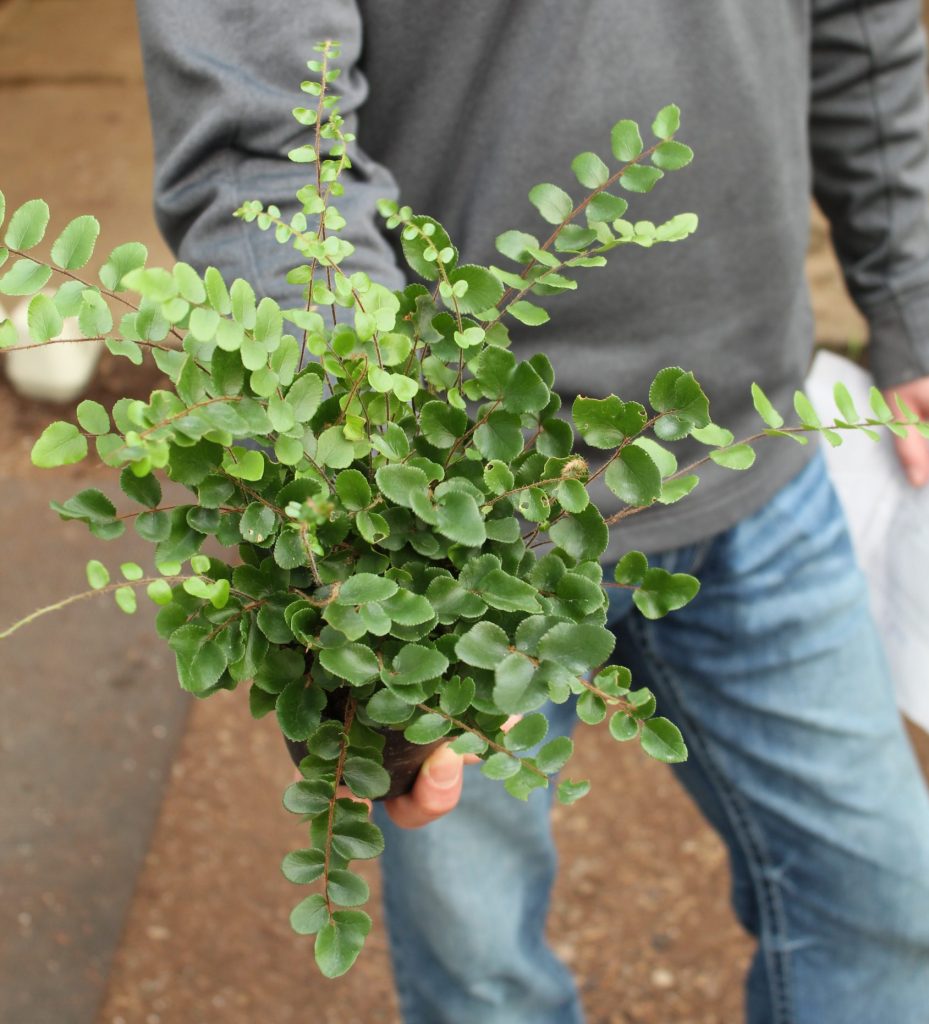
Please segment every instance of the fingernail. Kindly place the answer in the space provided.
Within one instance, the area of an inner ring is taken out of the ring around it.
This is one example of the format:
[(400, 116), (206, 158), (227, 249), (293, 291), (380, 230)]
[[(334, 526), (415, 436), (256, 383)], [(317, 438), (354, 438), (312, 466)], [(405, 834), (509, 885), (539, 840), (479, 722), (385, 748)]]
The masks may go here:
[(915, 487), (923, 487), (929, 480), (929, 471), (922, 467), (909, 467), (907, 474), (910, 484)]
[(422, 770), (433, 785), (440, 789), (449, 789), (458, 783), (462, 773), (462, 759), (447, 746), (443, 746), (431, 756), (425, 763)]

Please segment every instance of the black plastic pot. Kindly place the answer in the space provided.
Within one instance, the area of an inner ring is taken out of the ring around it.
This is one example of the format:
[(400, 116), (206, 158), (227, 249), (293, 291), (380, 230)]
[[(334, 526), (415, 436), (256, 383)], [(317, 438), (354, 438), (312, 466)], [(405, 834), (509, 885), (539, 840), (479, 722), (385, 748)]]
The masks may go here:
[[(445, 741), (440, 739), (428, 744), (414, 744), (405, 739), (401, 731), (384, 727), (376, 730), (385, 737), (383, 753), (383, 765), (391, 777), (391, 787), (385, 795), (377, 799), (382, 800), (402, 795), (411, 791), (420, 768), (432, 752)], [(336, 690), (329, 695), (329, 703), (322, 717), (341, 721), (344, 716), (345, 695), (343, 691)], [(299, 766), (300, 761), (308, 754), (306, 741), (293, 741), (285, 737), (285, 742), (295, 765)]]
[[(381, 729), (385, 739), (383, 755), (383, 763), (391, 778), (391, 787), (385, 795), (377, 799), (382, 800), (405, 794), (411, 791), (420, 768), (429, 755), (444, 741), (439, 740), (423, 745), (410, 743), (399, 731)], [(299, 765), (300, 761), (308, 754), (306, 742), (284, 739), (295, 765)]]

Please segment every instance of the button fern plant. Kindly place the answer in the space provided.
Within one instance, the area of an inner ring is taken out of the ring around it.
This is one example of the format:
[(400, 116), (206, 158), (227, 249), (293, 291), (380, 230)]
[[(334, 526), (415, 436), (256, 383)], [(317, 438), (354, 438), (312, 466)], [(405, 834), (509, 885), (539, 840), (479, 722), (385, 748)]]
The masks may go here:
[[(90, 487), (53, 507), (63, 520), (80, 520), (101, 540), (118, 537), (128, 521), (154, 548), (152, 573), (127, 562), (114, 582), (101, 560), (87, 564), (89, 590), (24, 617), (1, 636), (75, 600), (110, 592), (123, 612), (135, 612), (140, 589), (159, 607), (156, 627), (175, 653), (180, 685), (198, 698), (248, 682), (252, 715), (275, 714), (285, 738), (301, 746), (300, 780), (284, 794), (284, 805), (308, 824), (309, 844), (283, 860), (288, 880), (320, 888), (297, 903), (291, 919), (296, 932), (315, 935), (316, 962), (330, 978), (350, 969), (370, 929), (367, 886), (351, 862), (379, 856), (385, 840), (358, 798), (382, 798), (392, 787), (383, 756), (386, 739), (424, 747), (447, 739), (520, 800), (549, 785), (572, 757), (570, 738), (547, 739), (542, 704), (576, 698), (577, 716), (588, 726), (604, 721), (617, 741), (637, 740), (647, 755), (671, 763), (687, 757), (682, 735), (623, 667), (609, 663), (615, 640), (606, 625), (607, 587), (628, 588), (641, 614), (654, 619), (684, 606), (699, 590), (696, 578), (651, 566), (640, 552), (625, 555), (605, 582), (600, 562), (611, 525), (654, 504), (680, 501), (697, 485), (699, 464), (680, 469), (669, 444), (690, 435), (707, 446), (706, 459), (739, 471), (752, 465), (757, 436), (819, 432), (835, 443), (844, 429), (905, 428), (875, 391), (871, 417), (862, 419), (841, 385), (836, 394), (841, 419), (825, 428), (802, 393), (795, 402), (801, 425), (788, 428), (757, 386), (753, 396), (765, 429), (743, 442), (711, 421), (707, 398), (692, 374), (674, 366), (656, 374), (646, 401), (577, 397), (565, 418), (544, 353), (520, 362), (509, 352), (508, 321), (540, 326), (549, 315), (534, 299), (578, 288), (577, 272), (603, 266), (612, 249), (682, 241), (696, 229), (697, 216), (685, 212), (660, 225), (626, 219), (627, 194), (645, 193), (693, 157), (678, 138), (679, 109), (668, 105), (655, 117), (649, 146), (632, 120), (619, 121), (610, 133), (614, 168), (589, 151), (571, 163), (583, 197), (540, 183), (528, 195), (550, 230), (545, 239), (506, 230), (495, 241), (506, 267), (465, 264), (441, 223), (390, 200), (378, 206), (417, 282), (395, 292), (348, 267), (352, 253), (337, 206), (352, 144), (333, 91), (338, 44), (320, 44), (302, 89), (312, 102), (292, 111), (311, 139), (288, 154), (312, 171), (291, 215), (255, 200), (234, 212), (294, 250), (299, 260), (286, 279), (303, 287), (306, 303), (290, 310), (213, 267), (149, 268), (145, 247), (132, 241), (113, 250), (93, 280), (84, 276), (100, 228), (94, 217), (77, 217), (55, 239), (48, 262), (26, 254), (44, 238), (50, 211), (38, 198), (12, 213), (0, 252), (0, 294), (29, 297), (27, 339), (19, 340), (10, 320), (0, 323), (0, 351), (50, 344), (76, 316), (82, 336), (137, 364), (149, 355), (173, 385), (142, 400), (121, 399), (109, 410), (89, 399), (77, 405), (76, 420), (50, 424), (32, 447), (34, 465), (55, 468), (95, 456), (115, 471), (133, 511), (122, 514), (100, 490)], [(621, 500), (622, 510), (606, 519), (590, 501), (587, 487), (598, 478)], [(588, 792), (589, 782), (566, 778), (557, 783), (557, 799), (569, 804)], [(191, 492), (182, 504), (164, 505), (160, 476)], [(575, 453), (575, 431), (600, 460)], [(209, 538), (225, 557), (200, 552)]]

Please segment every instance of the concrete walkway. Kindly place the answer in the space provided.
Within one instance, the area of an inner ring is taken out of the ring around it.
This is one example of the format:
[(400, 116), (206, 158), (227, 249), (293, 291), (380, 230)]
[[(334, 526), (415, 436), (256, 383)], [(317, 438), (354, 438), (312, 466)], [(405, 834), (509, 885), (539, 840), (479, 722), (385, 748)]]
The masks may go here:
[[(172, 656), (151, 628), (150, 613), (128, 619), (106, 597), (82, 603), (31, 626), (0, 644), (0, 1021), (12, 1024), (90, 1024), (94, 1022), (189, 706), (176, 686)], [(132, 4), (123, 0), (0, 0), (0, 184), (10, 209), (38, 195), (50, 202), (54, 227), (79, 214), (93, 211), (104, 224), (98, 254), (127, 239), (145, 240), (157, 261), (167, 257), (150, 214), (151, 149)], [(62, 524), (47, 506), (95, 483), (63, 472), (41, 473), (28, 467), (28, 451), (38, 423), (62, 415), (60, 409), (29, 407), (0, 386), (0, 628), (39, 606), (85, 588), (84, 565), (90, 557), (104, 558), (114, 567), (127, 558), (143, 559), (149, 546), (131, 536), (106, 548), (78, 524)]]
[[(86, 1024), (94, 1020), (185, 719), (187, 702), (176, 686), (171, 654), (152, 628), (150, 610), (128, 618), (106, 596), (85, 601), (24, 628), (0, 646), (0, 779), (3, 783), (0, 822), (0, 1021), (27, 1024)], [(103, 557), (113, 567), (130, 558), (144, 559), (147, 545), (131, 534), (105, 548), (80, 523), (62, 524), (47, 505), (80, 489), (54, 473), (38, 479), (5, 480), (0, 488), (0, 530), (3, 585), (0, 589), (0, 623), (6, 624), (34, 608), (87, 588), (83, 569), (89, 557)]]

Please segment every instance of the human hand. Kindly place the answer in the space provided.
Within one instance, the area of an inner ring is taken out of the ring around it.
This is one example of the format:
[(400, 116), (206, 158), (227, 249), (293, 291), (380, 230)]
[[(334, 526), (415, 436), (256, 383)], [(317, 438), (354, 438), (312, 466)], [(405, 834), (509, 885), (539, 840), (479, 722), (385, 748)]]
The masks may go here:
[[(385, 808), (392, 821), (401, 828), (419, 828), (445, 815), (455, 808), (460, 798), (463, 781), (463, 766), (481, 761), (475, 754), (459, 755), (451, 750), (449, 742), (436, 749), (423, 764), (411, 792), (385, 801)], [(506, 733), (523, 715), (511, 715), (503, 725), (502, 730)]]
[[(474, 755), (461, 756), (451, 751), (450, 744), (445, 743), (434, 751), (421, 767), (413, 787), (409, 793), (383, 801), (385, 808), (392, 821), (399, 827), (412, 829), (421, 827), (449, 813), (459, 802), (463, 781), (463, 766), (480, 760)], [(370, 809), (371, 801), (354, 796), (346, 786), (340, 786), (338, 795), (366, 804)], [(294, 776), (298, 782), (304, 778), (297, 768)]]
[(450, 744), (446, 743), (436, 749), (422, 765), (412, 790), (408, 793), (385, 801), (385, 808), (394, 825), (410, 829), (422, 827), (452, 811), (458, 803), (462, 789), (464, 764), (478, 760), (474, 755), (462, 756), (451, 750)]
[[(914, 428), (910, 427), (906, 437), (893, 437), (898, 457), (910, 483), (916, 487), (922, 487), (929, 483), (929, 440), (921, 436)], [(892, 388), (885, 389), (884, 395), (894, 413), (899, 415), (899, 408), (894, 398), (895, 394), (899, 395), (913, 411), (923, 420), (929, 420), (929, 375)]]

